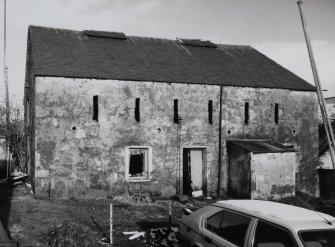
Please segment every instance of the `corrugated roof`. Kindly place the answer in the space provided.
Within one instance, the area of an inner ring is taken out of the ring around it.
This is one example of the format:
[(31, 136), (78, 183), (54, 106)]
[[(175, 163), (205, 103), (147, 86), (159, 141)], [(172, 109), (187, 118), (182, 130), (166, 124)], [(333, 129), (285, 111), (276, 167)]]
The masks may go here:
[(327, 104), (335, 104), (335, 97), (328, 97), (330, 98), (325, 98), (326, 105)]
[[(102, 37), (96, 37), (100, 34), (94, 31), (93, 35), (85, 35), (84, 32), (60, 29), (29, 26), (29, 36), (35, 76), (55, 76), (60, 77), (128, 80), (164, 82), (209, 84), (233, 86), (279, 88), (304, 91), (315, 91), (316, 88), (249, 46), (227, 45), (217, 45), (217, 48), (195, 45), (183, 45), (180, 41), (163, 39), (128, 36), (124, 39), (116, 38), (107, 38), (109, 35), (101, 31)], [(110, 36), (115, 36), (115, 32)]]
[[(326, 153), (328, 150), (329, 152), (329, 145), (328, 141), (324, 124), (322, 123), (323, 124), (319, 124), (319, 157), (320, 157)], [(334, 119), (331, 123), (331, 125), (334, 133), (335, 131), (335, 121)]]
[(227, 142), (238, 146), (250, 152), (257, 153), (266, 153), (285, 152), (295, 152), (295, 148), (287, 146), (272, 141), (256, 140), (230, 140)]

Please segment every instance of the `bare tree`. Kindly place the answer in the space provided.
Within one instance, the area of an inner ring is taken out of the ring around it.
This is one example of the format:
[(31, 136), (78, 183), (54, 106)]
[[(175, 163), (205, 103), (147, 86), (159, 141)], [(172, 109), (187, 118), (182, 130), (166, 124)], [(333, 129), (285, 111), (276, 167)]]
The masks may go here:
[(9, 139), (11, 158), (12, 156), (11, 162), (12, 172), (15, 168), (15, 170), (20, 170), (26, 172), (25, 170), (23, 156), (24, 158), (24, 147), (23, 116), (23, 105), (19, 103), (15, 96), (12, 96), (10, 100), (9, 109), (10, 109), (10, 113), (9, 126), (7, 126), (6, 117), (6, 106), (5, 102), (0, 102), (0, 129), (7, 134), (9, 134)]

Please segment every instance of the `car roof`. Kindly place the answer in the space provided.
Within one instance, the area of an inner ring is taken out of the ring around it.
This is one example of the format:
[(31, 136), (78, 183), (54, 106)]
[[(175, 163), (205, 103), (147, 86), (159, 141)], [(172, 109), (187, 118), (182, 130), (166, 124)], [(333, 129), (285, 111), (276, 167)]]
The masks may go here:
[[(227, 208), (241, 212), (247, 214), (284, 226), (293, 230), (297, 232), (302, 230), (321, 229), (335, 229), (335, 218), (329, 215), (318, 212), (311, 210), (281, 203), (274, 202), (270, 201), (256, 200), (226, 200), (224, 201), (219, 201), (213, 204), (215, 206)], [(332, 225), (328, 224), (327, 221), (332, 223)]]

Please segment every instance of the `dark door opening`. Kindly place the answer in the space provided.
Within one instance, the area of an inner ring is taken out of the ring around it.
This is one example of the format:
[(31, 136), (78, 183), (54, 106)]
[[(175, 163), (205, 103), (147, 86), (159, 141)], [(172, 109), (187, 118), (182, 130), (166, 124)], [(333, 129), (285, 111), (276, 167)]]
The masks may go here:
[(184, 149), (183, 152), (183, 194), (187, 195), (191, 195), (192, 193), (191, 182), (190, 165), (190, 150)]

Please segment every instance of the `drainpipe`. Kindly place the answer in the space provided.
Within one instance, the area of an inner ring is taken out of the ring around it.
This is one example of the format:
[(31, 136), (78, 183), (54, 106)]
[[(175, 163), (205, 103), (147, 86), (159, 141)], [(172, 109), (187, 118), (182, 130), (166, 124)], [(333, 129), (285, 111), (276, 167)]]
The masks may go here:
[(220, 194), (220, 189), (221, 181), (222, 159), (221, 155), (222, 153), (222, 118), (222, 93), (223, 89), (221, 85), (220, 87), (220, 99), (219, 116), (219, 161), (218, 174), (218, 178), (217, 195), (219, 198)]

